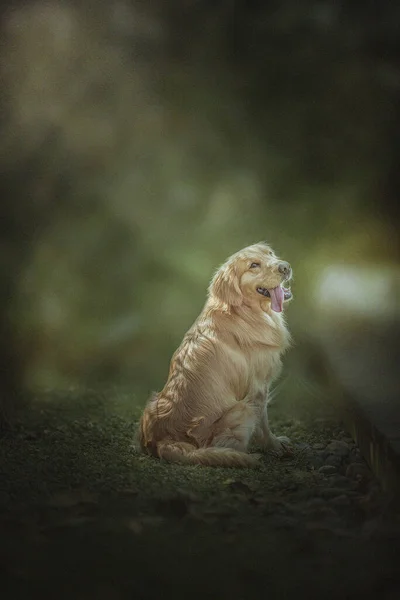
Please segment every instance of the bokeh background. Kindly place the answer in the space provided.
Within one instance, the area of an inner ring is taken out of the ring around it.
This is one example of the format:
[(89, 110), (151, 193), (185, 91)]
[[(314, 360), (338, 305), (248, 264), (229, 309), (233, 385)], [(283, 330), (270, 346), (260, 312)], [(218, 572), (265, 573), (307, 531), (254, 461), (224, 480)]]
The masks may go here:
[(1, 364), (3, 376), (2, 413), (7, 412), (21, 390), (75, 388), (89, 386), (129, 386), (142, 404), (151, 390), (160, 388), (166, 377), (170, 356), (202, 307), (208, 283), (216, 267), (242, 246), (266, 239), (294, 268), (294, 299), (286, 313), (296, 343), (287, 360), (282, 381), (286, 396), (296, 402), (318, 397), (324, 402), (333, 389), (331, 378), (361, 394), (396, 396), (397, 391), (399, 308), (400, 72), (400, 4), (389, 1), (286, 0), (257, 2), (249, 0), (122, 0), (114, 1), (35, 0), (1, 3), (0, 171), (1, 175)]

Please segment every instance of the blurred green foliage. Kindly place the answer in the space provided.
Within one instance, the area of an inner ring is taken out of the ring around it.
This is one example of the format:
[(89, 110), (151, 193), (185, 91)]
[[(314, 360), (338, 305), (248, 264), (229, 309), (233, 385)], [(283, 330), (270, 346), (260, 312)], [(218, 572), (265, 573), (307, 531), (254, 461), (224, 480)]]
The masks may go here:
[(323, 268), (331, 263), (389, 265), (398, 261), (397, 245), (400, 69), (399, 6), (388, 1), (377, 3), (284, 0), (280, 2), (119, 1), (111, 2), (40, 1), (3, 5), (0, 163), (2, 196), (3, 364), (14, 360), (18, 381), (28, 386), (61, 387), (102, 382), (129, 383), (146, 392), (161, 387), (171, 354), (204, 304), (207, 285), (216, 267), (233, 251), (265, 238), (294, 266), (294, 300), (287, 312), (297, 344), (293, 351), (300, 375), (306, 368), (302, 351), (314, 327), (312, 290)]

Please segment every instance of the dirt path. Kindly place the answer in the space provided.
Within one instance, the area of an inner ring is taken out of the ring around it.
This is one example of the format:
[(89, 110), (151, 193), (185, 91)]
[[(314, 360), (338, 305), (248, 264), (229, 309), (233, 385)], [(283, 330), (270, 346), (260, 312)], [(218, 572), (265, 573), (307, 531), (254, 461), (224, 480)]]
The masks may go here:
[(2, 598), (82, 599), (201, 598), (297, 598), (301, 595), (329, 598), (398, 599), (400, 588), (400, 522), (391, 499), (382, 493), (355, 447), (333, 415), (319, 404), (288, 418), (283, 407), (270, 410), (275, 432), (291, 437), (296, 446), (295, 456), (282, 459), (267, 457), (259, 470), (211, 469), (167, 465), (139, 454), (133, 445), (138, 409), (129, 394), (85, 392), (43, 396), (21, 415), (13, 432), (6, 433), (0, 443), (0, 558)]

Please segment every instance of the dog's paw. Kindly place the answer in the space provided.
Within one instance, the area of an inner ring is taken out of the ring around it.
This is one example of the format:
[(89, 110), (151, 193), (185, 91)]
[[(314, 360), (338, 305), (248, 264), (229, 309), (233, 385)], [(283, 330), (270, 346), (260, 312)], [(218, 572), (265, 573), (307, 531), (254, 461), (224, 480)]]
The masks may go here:
[(280, 457), (284, 456), (293, 455), (293, 449), (291, 444), (291, 440), (285, 436), (271, 436), (267, 449), (275, 455)]

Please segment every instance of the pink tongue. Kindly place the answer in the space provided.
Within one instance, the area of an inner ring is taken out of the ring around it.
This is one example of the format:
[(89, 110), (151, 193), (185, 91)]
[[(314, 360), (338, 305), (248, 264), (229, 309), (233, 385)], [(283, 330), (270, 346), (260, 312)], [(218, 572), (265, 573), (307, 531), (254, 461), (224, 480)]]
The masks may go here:
[(268, 290), (270, 294), (271, 300), (271, 308), (276, 312), (282, 312), (283, 308), (284, 294), (284, 292), (280, 285), (276, 287)]

